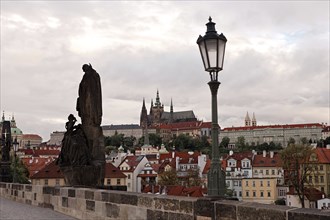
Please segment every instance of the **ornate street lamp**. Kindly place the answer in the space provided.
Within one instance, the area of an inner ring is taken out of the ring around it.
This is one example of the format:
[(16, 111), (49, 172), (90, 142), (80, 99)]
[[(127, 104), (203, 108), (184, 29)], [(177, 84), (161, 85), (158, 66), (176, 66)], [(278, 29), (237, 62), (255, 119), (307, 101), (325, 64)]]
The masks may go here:
[(12, 144), (13, 145), (14, 155), (14, 168), (13, 181), (15, 184), (16, 180), (16, 175), (17, 163), (16, 159), (17, 161), (16, 157), (17, 157), (16, 151), (17, 152), (19, 144), (17, 141), (17, 137), (16, 136)]
[(217, 96), (218, 90), (220, 83), (218, 80), (218, 72), (222, 70), (223, 66), (225, 50), (227, 39), (221, 32), (220, 36), (215, 29), (215, 23), (213, 22), (211, 17), (209, 17), (209, 22), (206, 24), (207, 28), (206, 34), (202, 37), (201, 35), (197, 40), (197, 43), (199, 47), (205, 70), (205, 71), (209, 72), (211, 80), (208, 84), (210, 88), (212, 96), (212, 154), (211, 165), (208, 174), (208, 196), (212, 197), (217, 196), (223, 197), (226, 189), (225, 182), (225, 175), (221, 168), (218, 139), (219, 135), (218, 115), (217, 104)]

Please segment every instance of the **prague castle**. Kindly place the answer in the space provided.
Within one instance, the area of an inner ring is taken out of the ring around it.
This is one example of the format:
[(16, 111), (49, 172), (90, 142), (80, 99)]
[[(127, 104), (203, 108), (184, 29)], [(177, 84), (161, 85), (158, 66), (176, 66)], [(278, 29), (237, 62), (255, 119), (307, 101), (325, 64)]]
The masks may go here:
[(148, 115), (147, 111), (144, 98), (143, 101), (142, 108), (140, 118), (140, 124), (144, 129), (146, 125), (151, 126), (157, 126), (161, 124), (167, 124), (181, 122), (188, 122), (197, 121), (197, 117), (196, 119), (194, 112), (192, 110), (184, 111), (180, 111), (174, 112), (173, 107), (173, 103), (171, 99), (170, 111), (168, 112), (164, 111), (164, 106), (160, 101), (159, 95), (159, 91), (157, 89), (156, 101), (154, 104), (152, 99), (151, 101), (151, 105), (150, 110)]

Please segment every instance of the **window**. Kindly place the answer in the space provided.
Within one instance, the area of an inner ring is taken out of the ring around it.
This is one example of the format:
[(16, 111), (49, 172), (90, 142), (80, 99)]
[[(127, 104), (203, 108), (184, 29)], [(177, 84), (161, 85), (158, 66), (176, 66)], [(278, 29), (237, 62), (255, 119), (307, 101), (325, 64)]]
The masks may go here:
[(252, 184), (253, 187), (255, 187), (255, 181), (253, 181)]
[(234, 181), (234, 186), (238, 186), (238, 181)]
[(111, 183), (110, 179), (107, 179), (107, 185), (110, 185)]
[(239, 191), (239, 197), (242, 197), (242, 193), (243, 192)]
[(263, 187), (263, 181), (260, 181), (260, 186)]
[(272, 175), (275, 175), (275, 171), (276, 170), (272, 169)]
[(249, 197), (249, 191), (246, 191), (246, 197)]
[(318, 176), (313, 177), (315, 178), (315, 183), (318, 183), (319, 181), (319, 180)]
[(248, 186), (248, 181), (246, 181), (246, 186)]
[(117, 185), (120, 185), (121, 183), (120, 179), (117, 179)]
[(257, 192), (253, 191), (253, 197), (256, 197), (256, 193)]
[(323, 183), (324, 183), (324, 176), (320, 176), (320, 182)]
[(260, 197), (264, 197), (264, 192), (262, 190), (260, 193)]
[(309, 183), (312, 183), (312, 176), (309, 176)]
[(266, 175), (269, 175), (269, 170), (266, 170)]
[(48, 179), (45, 179), (44, 182), (44, 183), (47, 187), (48, 183)]
[(127, 177), (129, 178), (127, 179), (131, 179), (131, 175), (129, 173)]
[(270, 187), (270, 181), (267, 181), (267, 186)]
[(269, 197), (271, 197), (271, 192), (269, 190), (267, 193), (268, 198)]
[(323, 171), (323, 165), (320, 165), (320, 171)]
[(263, 170), (260, 170), (260, 173), (263, 174)]
[(55, 181), (55, 185), (59, 186), (60, 184), (60, 179), (56, 179)]

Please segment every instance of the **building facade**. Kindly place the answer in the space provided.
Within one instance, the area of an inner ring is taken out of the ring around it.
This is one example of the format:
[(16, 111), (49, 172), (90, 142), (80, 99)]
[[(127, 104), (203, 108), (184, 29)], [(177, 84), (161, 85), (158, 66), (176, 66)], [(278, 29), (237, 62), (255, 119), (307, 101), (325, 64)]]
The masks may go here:
[(171, 99), (171, 103), (170, 110), (171, 111), (167, 112), (164, 109), (164, 104), (161, 104), (158, 90), (157, 89), (156, 101), (154, 104), (152, 100), (150, 110), (148, 115), (148, 113), (145, 105), (145, 101), (143, 98), (142, 111), (141, 109), (140, 120), (140, 126), (144, 128), (147, 126), (156, 126), (161, 124), (165, 124), (177, 122), (197, 121), (197, 119), (194, 113), (192, 110), (174, 112), (173, 103)]
[(276, 125), (253, 126), (235, 127), (229, 127), (222, 129), (219, 136), (220, 142), (224, 137), (228, 137), (230, 140), (230, 144), (233, 146), (240, 136), (245, 138), (245, 142), (251, 145), (256, 145), (264, 143), (268, 143), (272, 142), (280, 144), (285, 148), (288, 144), (289, 141), (292, 137), (296, 143), (300, 143), (302, 138), (305, 138), (309, 141), (316, 142), (320, 140), (322, 136), (323, 125), (319, 123), (312, 123), (308, 124), (298, 124)]

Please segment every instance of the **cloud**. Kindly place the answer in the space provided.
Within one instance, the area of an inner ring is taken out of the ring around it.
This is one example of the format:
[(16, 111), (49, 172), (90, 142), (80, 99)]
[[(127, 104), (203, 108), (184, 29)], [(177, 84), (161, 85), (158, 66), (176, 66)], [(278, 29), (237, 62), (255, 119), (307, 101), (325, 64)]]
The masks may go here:
[(168, 109), (172, 97), (175, 111), (193, 109), (198, 117), (207, 121), (211, 120), (211, 95), (207, 84), (209, 77), (203, 68), (196, 41), (198, 36), (205, 33), (208, 16), (211, 15), (218, 31), (223, 33), (228, 39), (224, 70), (218, 75), (221, 82), (218, 98), (219, 120), (221, 127), (242, 125), (246, 111), (255, 112), (257, 119), (260, 123), (285, 124), (300, 122), (330, 122), (329, 109), (329, 2), (232, 2), (212, 1), (208, 2), (192, 1), (145, 2), (81, 1), (1, 1), (1, 111), (5, 110), (6, 115), (14, 113), (19, 127), (26, 133), (38, 133), (47, 141), (50, 133), (56, 130), (64, 130), (64, 123), (69, 113), (75, 113), (75, 104), (78, 93), (78, 86), (83, 74), (81, 67), (84, 63), (91, 63), (101, 76), (103, 97), (103, 124), (139, 123), (140, 112), (143, 97), (149, 109), (151, 99), (155, 99), (157, 89), (159, 89), (161, 100)]

